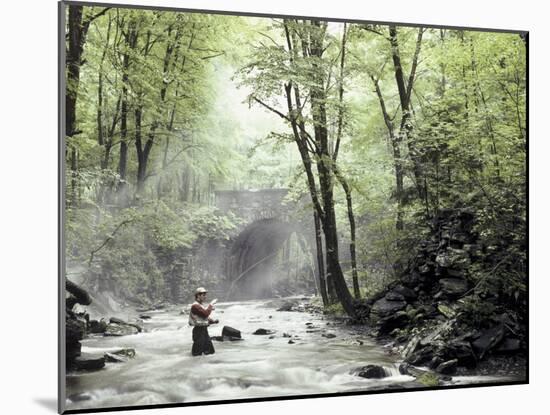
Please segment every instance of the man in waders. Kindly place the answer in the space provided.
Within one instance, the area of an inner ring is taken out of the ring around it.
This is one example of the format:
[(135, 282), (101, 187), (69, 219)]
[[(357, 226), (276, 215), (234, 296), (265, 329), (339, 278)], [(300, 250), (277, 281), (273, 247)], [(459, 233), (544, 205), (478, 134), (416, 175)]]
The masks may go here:
[(215, 351), (207, 329), (210, 324), (215, 324), (220, 322), (209, 317), (214, 308), (213, 304), (215, 301), (207, 306), (205, 306), (206, 302), (207, 290), (200, 286), (195, 292), (195, 301), (192, 305), (189, 316), (189, 325), (193, 327), (192, 336), (193, 340), (192, 353), (193, 356), (206, 355), (215, 353)]

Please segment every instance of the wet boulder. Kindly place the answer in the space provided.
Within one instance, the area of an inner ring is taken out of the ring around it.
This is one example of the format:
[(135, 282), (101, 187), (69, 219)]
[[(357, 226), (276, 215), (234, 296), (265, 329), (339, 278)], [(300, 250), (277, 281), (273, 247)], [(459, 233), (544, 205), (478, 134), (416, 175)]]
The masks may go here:
[(133, 335), (139, 332), (137, 328), (132, 325), (115, 323), (114, 322), (110, 322), (105, 329), (104, 336), (118, 336)]
[(127, 358), (107, 352), (107, 353), (104, 354), (104, 358), (106, 363), (123, 363), (127, 361)]
[(144, 330), (143, 329), (142, 325), (141, 325), (136, 322), (127, 322), (121, 319), (115, 317), (111, 317), (110, 319), (110, 323), (112, 323), (122, 325), (126, 325), (134, 327), (139, 331), (137, 332), (141, 332)]
[(134, 348), (124, 348), (126, 349), (121, 349), (111, 352), (111, 354), (128, 358), (134, 358), (136, 354), (136, 352)]
[(89, 332), (95, 334), (100, 334), (104, 333), (107, 327), (107, 322), (103, 319), (99, 320), (101, 321), (94, 320), (90, 320), (88, 327), (89, 327)]
[(241, 339), (241, 332), (238, 330), (234, 328), (228, 326), (224, 326), (222, 329), (222, 337), (226, 337), (235, 338)]
[(386, 377), (387, 375), (383, 367), (376, 365), (368, 365), (361, 367), (351, 371), (351, 374), (370, 379), (380, 379)]
[(256, 335), (270, 335), (275, 333), (275, 331), (262, 328), (258, 328), (254, 333), (251, 334)]
[(103, 368), (105, 365), (105, 356), (101, 355), (102, 356), (83, 353), (81, 355), (75, 358), (71, 365), (71, 368), (78, 371), (85, 370), (97, 370)]

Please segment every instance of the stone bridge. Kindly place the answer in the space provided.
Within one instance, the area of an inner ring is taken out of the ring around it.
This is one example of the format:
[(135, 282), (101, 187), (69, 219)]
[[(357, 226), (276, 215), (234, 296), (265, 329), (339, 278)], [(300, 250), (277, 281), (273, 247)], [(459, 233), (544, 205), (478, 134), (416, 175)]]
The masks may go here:
[[(215, 192), (215, 206), (224, 214), (232, 213), (242, 220), (225, 254), (224, 272), (230, 284), (227, 296), (233, 298), (255, 298), (272, 296), (273, 279), (277, 277), (273, 274), (274, 262), (278, 253), (293, 234), (302, 252), (307, 252), (310, 258), (313, 258), (314, 232), (311, 209), (303, 200), (297, 202), (285, 201), (289, 189), (264, 189), (260, 190), (220, 190)], [(314, 273), (312, 266), (308, 266), (308, 272)]]
[(263, 189), (261, 190), (223, 190), (215, 191), (215, 205), (219, 210), (225, 214), (232, 213), (245, 221), (245, 226), (256, 221), (264, 219), (275, 219), (286, 222), (292, 217), (297, 215), (297, 207), (295, 203), (285, 203), (284, 200), (288, 193), (288, 189)]

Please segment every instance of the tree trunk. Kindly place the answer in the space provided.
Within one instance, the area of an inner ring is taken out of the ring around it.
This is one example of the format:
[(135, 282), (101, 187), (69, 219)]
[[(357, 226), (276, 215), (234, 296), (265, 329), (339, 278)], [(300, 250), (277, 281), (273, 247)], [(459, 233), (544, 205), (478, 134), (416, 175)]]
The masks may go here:
[(358, 279), (356, 255), (356, 228), (352, 200), (351, 189), (345, 178), (335, 166), (335, 173), (342, 186), (346, 195), (348, 217), (350, 228), (350, 255), (351, 259), (352, 275), (354, 294), (355, 299), (360, 299), (361, 295)]
[(76, 106), (78, 95), (81, 62), (88, 25), (83, 22), (83, 6), (68, 5), (68, 30), (67, 34), (68, 38), (66, 57), (66, 83), (67, 87), (65, 99), (65, 130), (70, 156), (70, 180), (71, 188), (69, 198), (69, 206), (75, 206), (77, 202), (77, 189), (78, 183), (77, 176), (78, 174), (77, 147), (73, 137), (77, 134), (76, 121)]
[(388, 113), (384, 98), (381, 92), (378, 79), (371, 75), (379, 101), (384, 120), (388, 131), (390, 142), (392, 147), (394, 166), (394, 170), (396, 182), (396, 192), (395, 192), (397, 204), (396, 225), (396, 230), (403, 230), (403, 206), (404, 202), (403, 197), (404, 197), (403, 190), (403, 169), (400, 150), (400, 144), (399, 137), (395, 137), (393, 122)]
[(319, 287), (320, 293), (323, 301), (323, 305), (326, 306), (330, 304), (327, 292), (327, 286), (326, 282), (324, 261), (323, 254), (322, 237), (321, 233), (322, 233), (320, 221), (317, 212), (314, 212), (314, 227), (315, 231), (316, 253), (317, 275), (318, 273)]
[(332, 281), (338, 298), (347, 314), (353, 317), (355, 313), (352, 297), (347, 286), (339, 261), (338, 237), (333, 194), (333, 184), (334, 170), (333, 161), (329, 151), (326, 105), (326, 94), (322, 70), (318, 64), (322, 57), (324, 50), (323, 46), (326, 32), (326, 22), (312, 21), (312, 25), (315, 26), (310, 39), (310, 51), (312, 58), (313, 84), (310, 90), (312, 116), (313, 120), (315, 141), (319, 152), (317, 159), (317, 168), (319, 176), (320, 191), (323, 203), (324, 215), (321, 220), (325, 237), (327, 272), (328, 279)]
[(399, 134), (399, 142), (405, 141), (409, 152), (409, 156), (413, 165), (413, 173), (419, 198), (424, 201), (425, 195), (425, 191), (421, 165), (417, 148), (412, 139), (412, 109), (410, 103), (413, 86), (416, 73), (416, 69), (422, 41), (423, 31), (421, 27), (418, 33), (415, 52), (412, 62), (408, 80), (406, 83), (405, 81), (399, 48), (399, 44), (397, 34), (397, 29), (395, 25), (389, 25), (390, 42), (392, 47), (392, 58), (394, 66), (394, 72), (400, 100), (401, 108), (401, 120)]
[(66, 57), (66, 85), (65, 108), (65, 133), (70, 151), (71, 189), (69, 203), (74, 206), (77, 201), (78, 192), (77, 188), (78, 164), (78, 152), (76, 144), (73, 137), (78, 134), (76, 119), (76, 106), (78, 95), (80, 76), (80, 71), (85, 42), (90, 23), (95, 19), (107, 12), (110, 8), (105, 8), (100, 12), (95, 15), (84, 19), (83, 14), (83, 6), (79, 5), (67, 5), (68, 11), (68, 17)]
[(353, 206), (351, 193), (351, 189), (346, 180), (337, 167), (337, 161), (340, 144), (343, 132), (344, 104), (343, 100), (344, 92), (344, 76), (346, 49), (347, 29), (346, 22), (344, 23), (341, 46), (340, 59), (340, 73), (338, 97), (338, 106), (337, 127), (336, 144), (332, 155), (334, 170), (336, 176), (344, 189), (346, 196), (348, 216), (350, 227), (350, 236), (351, 240), (350, 247), (350, 252), (354, 293), (356, 299), (360, 299), (360, 293), (357, 270), (356, 255), (356, 249), (355, 220), (353, 212)]
[(134, 111), (135, 123), (135, 145), (137, 153), (138, 168), (137, 171), (137, 179), (136, 196), (140, 196), (143, 192), (145, 183), (150, 152), (153, 145), (153, 140), (150, 136), (143, 147), (142, 142), (142, 116), (143, 108), (141, 103), (139, 103)]
[[(128, 145), (127, 139), (128, 101), (129, 79), (129, 71), (131, 63), (129, 51), (125, 50), (123, 54), (122, 96), (121, 109), (120, 147), (118, 168), (119, 178), (118, 192), (119, 194), (119, 203), (123, 205), (127, 203), (127, 181), (126, 183), (127, 173)], [(127, 48), (131, 49), (135, 49), (137, 45), (138, 34), (137, 29), (137, 23), (132, 19), (128, 24), (128, 29), (125, 35), (125, 40)]]

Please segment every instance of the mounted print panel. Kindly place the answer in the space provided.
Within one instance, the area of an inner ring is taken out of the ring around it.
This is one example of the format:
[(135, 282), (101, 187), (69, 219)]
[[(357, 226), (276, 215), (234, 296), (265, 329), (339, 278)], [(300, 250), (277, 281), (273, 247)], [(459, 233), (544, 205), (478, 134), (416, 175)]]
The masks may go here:
[(443, 27), (294, 16), (271, 16), (68, 1), (59, 3), (60, 91), (60, 334), (59, 411), (67, 413), (312, 397), (527, 383), (528, 349), (527, 206), (527, 32)]

